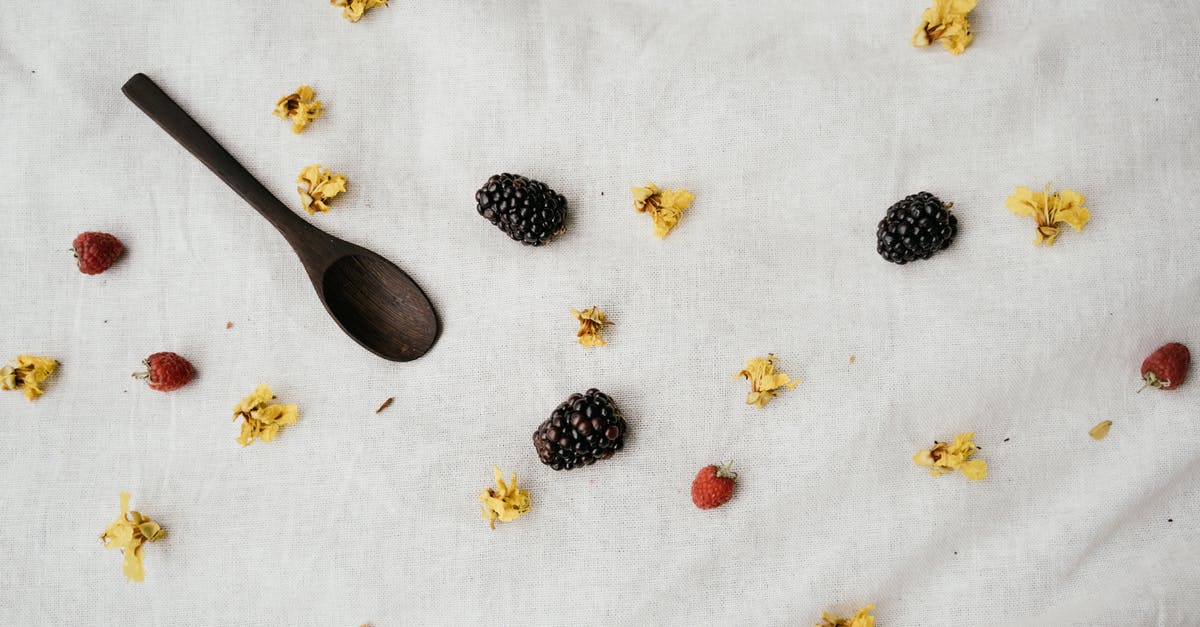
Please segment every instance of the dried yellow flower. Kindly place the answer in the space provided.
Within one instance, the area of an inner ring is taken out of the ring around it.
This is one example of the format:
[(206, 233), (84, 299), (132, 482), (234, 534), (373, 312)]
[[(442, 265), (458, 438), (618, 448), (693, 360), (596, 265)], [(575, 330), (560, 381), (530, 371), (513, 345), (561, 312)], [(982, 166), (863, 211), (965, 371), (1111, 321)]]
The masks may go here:
[(577, 342), (581, 345), (589, 347), (603, 346), (607, 344), (601, 336), (601, 331), (604, 326), (612, 326), (611, 322), (607, 321), (606, 315), (594, 306), (581, 311), (572, 309), (571, 313), (579, 323), (579, 328), (577, 332)]
[(294, 424), (298, 418), (298, 409), (296, 405), (270, 404), (275, 397), (268, 384), (259, 384), (255, 391), (235, 406), (233, 420), (236, 421), (239, 417), (243, 418), (240, 435), (236, 440), (243, 446), (249, 446), (256, 438), (266, 442), (273, 440), (283, 426)]
[(833, 614), (826, 612), (822, 612), (822, 622), (815, 625), (815, 627), (874, 627), (875, 623), (875, 618), (869, 613), (875, 609), (875, 605), (871, 604), (860, 609), (851, 617), (847, 619), (840, 618)]
[(1044, 243), (1048, 246), (1052, 246), (1060, 231), (1060, 224), (1065, 223), (1073, 227), (1077, 232), (1082, 230), (1084, 226), (1090, 219), (1090, 212), (1084, 205), (1085, 197), (1069, 189), (1050, 194), (1050, 184), (1046, 184), (1044, 192), (1036, 193), (1024, 186), (1018, 187), (1013, 195), (1007, 198), (1005, 205), (1012, 213), (1033, 218), (1037, 221), (1037, 231), (1034, 244), (1039, 245)]
[(746, 404), (762, 408), (773, 398), (777, 397), (781, 388), (794, 389), (800, 382), (799, 378), (793, 381), (788, 375), (775, 370), (775, 358), (773, 353), (764, 358), (760, 357), (749, 360), (745, 369), (733, 375), (733, 378), (746, 378), (750, 383), (751, 389), (746, 398)]
[(643, 213), (649, 213), (654, 223), (654, 233), (659, 239), (664, 238), (679, 222), (683, 212), (690, 207), (696, 196), (685, 189), (673, 190), (662, 190), (653, 183), (647, 183), (645, 187), (631, 187), (634, 198), (634, 206), (637, 211)]
[(1107, 436), (1113, 423), (1111, 420), (1106, 420), (1099, 423), (1091, 429), (1088, 432), (1091, 437), (1096, 440), (1101, 440)]
[(39, 357), (31, 355), (20, 355), (8, 365), (0, 369), (0, 389), (7, 390), (21, 389), (26, 399), (31, 401), (44, 393), (39, 385), (44, 381), (55, 371), (59, 364), (55, 359), (48, 357)]
[(100, 537), (106, 549), (120, 548), (124, 556), (122, 571), (129, 581), (144, 582), (143, 545), (147, 542), (155, 542), (167, 536), (165, 530), (155, 521), (137, 511), (129, 511), (129, 503), (131, 495), (127, 492), (120, 492), (120, 516), (109, 525)]
[(931, 449), (923, 450), (913, 456), (914, 463), (920, 466), (930, 467), (930, 476), (939, 476), (959, 469), (969, 480), (983, 480), (987, 475), (987, 464), (981, 459), (970, 459), (979, 449), (973, 442), (973, 431), (956, 435), (954, 443), (938, 442)]
[(327, 212), (331, 209), (325, 202), (338, 194), (345, 191), (347, 181), (344, 175), (340, 173), (334, 173), (327, 169), (323, 169), (321, 164), (316, 164), (304, 168), (296, 180), (297, 183), (304, 183), (306, 187), (298, 187), (297, 190), (301, 197), (304, 209), (311, 215), (317, 212)]
[(494, 530), (496, 521), (509, 522), (530, 511), (531, 503), (529, 493), (517, 487), (517, 476), (514, 471), (510, 485), (504, 482), (501, 471), (498, 466), (494, 466), (494, 478), (497, 487), (484, 489), (477, 498), (482, 505), (482, 515), (484, 519), (490, 521), (490, 526)]
[(933, 0), (933, 5), (924, 11), (921, 24), (917, 28), (911, 40), (912, 45), (918, 47), (928, 46), (934, 41), (940, 40), (943, 47), (955, 55), (961, 54), (972, 41), (971, 26), (967, 18), (968, 13), (976, 7), (977, 0)]
[(306, 127), (309, 122), (324, 113), (323, 104), (320, 100), (314, 100), (315, 94), (314, 90), (308, 85), (302, 85), (294, 92), (279, 99), (273, 113), (279, 118), (292, 121), (292, 132), (298, 134)]
[(343, 7), (343, 17), (351, 22), (358, 22), (367, 10), (383, 6), (387, 6), (389, 0), (330, 0), (331, 6)]

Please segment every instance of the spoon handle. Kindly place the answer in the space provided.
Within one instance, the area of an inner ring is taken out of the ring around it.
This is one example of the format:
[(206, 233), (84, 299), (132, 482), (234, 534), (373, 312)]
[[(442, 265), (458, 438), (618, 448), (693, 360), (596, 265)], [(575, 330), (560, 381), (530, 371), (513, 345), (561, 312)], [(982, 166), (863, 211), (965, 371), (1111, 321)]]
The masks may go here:
[(138, 72), (121, 87), (124, 94), (173, 138), (199, 160), (279, 230), (295, 248), (306, 236), (311, 237), (316, 229), (277, 199), (210, 135), (156, 84), (144, 74)]

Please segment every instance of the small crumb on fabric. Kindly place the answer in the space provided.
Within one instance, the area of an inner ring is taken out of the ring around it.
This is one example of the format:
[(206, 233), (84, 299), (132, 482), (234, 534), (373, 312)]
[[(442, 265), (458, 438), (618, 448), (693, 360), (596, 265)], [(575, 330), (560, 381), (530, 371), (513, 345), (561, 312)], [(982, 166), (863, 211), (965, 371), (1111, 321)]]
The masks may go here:
[(226, 330), (231, 329), (234, 327), (234, 323), (232, 322), (227, 322), (225, 326)]
[(377, 415), (389, 407), (394, 401), (394, 397), (389, 397), (381, 404), (375, 412)]

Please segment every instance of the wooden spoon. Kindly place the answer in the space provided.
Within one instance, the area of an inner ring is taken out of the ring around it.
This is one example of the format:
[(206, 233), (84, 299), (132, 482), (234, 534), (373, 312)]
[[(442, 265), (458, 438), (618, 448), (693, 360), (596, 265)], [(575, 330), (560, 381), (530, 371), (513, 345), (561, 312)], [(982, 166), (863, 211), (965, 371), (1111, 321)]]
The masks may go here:
[(149, 78), (139, 72), (122, 87), (122, 92), (137, 106), (277, 228), (298, 255), (328, 313), (349, 336), (372, 353), (391, 361), (409, 361), (424, 355), (436, 341), (439, 330), (438, 320), (431, 303), (417, 284), (397, 266), (376, 253), (332, 236), (311, 225), (278, 200)]

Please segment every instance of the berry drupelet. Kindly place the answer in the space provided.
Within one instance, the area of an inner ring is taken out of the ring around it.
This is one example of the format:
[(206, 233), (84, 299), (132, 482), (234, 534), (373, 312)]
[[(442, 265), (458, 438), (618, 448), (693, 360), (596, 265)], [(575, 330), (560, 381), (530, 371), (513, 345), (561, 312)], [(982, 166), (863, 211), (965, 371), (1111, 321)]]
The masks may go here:
[(555, 470), (567, 470), (592, 464), (599, 460), (609, 459), (615, 452), (623, 448), (627, 425), (620, 412), (609, 396), (595, 389), (589, 389), (583, 394), (575, 393), (557, 407), (549, 418), (543, 422), (533, 434), (533, 443), (541, 461)]
[(877, 231), (877, 252), (887, 261), (898, 264), (903, 264), (920, 259), (927, 259), (937, 252), (948, 247), (952, 242), (957, 233), (957, 219), (950, 210), (952, 203), (944, 203), (927, 191), (908, 196), (888, 209), (886, 217), (879, 223)]
[(548, 241), (554, 236), (563, 232), (567, 205), (565, 198), (541, 182), (517, 175), (503, 173), (491, 177), (476, 193), (477, 211), (511, 238), (527, 245), (538, 246)]

